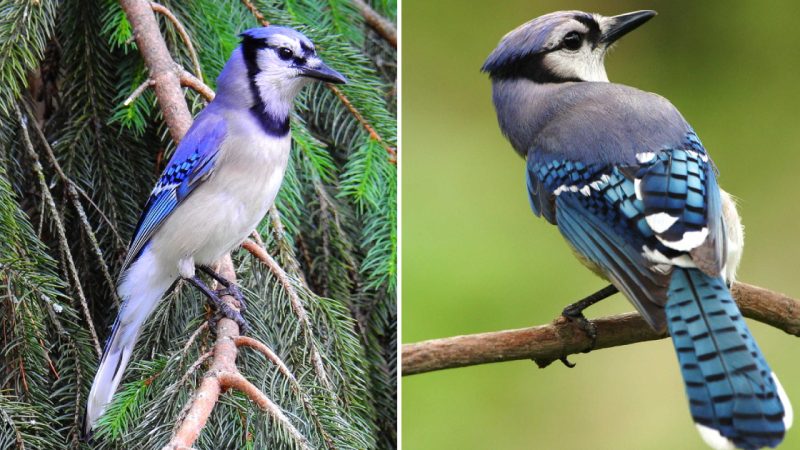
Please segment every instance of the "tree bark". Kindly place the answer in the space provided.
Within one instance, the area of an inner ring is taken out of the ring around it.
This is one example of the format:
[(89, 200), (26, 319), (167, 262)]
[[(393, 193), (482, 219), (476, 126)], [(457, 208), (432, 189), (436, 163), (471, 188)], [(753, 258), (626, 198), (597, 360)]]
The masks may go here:
[[(549, 324), (529, 328), (499, 331), (438, 339), (403, 345), (402, 350), (402, 375), (404, 376), (451, 368), (532, 358), (541, 368), (552, 362), (577, 353), (665, 338), (667, 333), (654, 331), (638, 313), (627, 313), (592, 320), (598, 334), (593, 347), (591, 338), (575, 323), (561, 316)], [(785, 295), (743, 283), (734, 283), (732, 293), (743, 315), (782, 330), (793, 336), (800, 336), (800, 302)]]

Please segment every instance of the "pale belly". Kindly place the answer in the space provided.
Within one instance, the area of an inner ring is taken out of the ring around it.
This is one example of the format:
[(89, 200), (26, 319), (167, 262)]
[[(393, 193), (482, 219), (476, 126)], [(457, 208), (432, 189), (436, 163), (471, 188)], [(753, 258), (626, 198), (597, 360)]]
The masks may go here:
[(290, 139), (288, 135), (280, 145), (269, 148), (251, 148), (244, 150), (240, 147), (221, 156), (218, 166), (210, 177), (193, 191), (165, 222), (153, 238), (151, 249), (165, 267), (175, 268), (175, 276), (193, 277), (195, 265), (211, 265), (240, 244), (258, 225), (274, 202), (283, 180), (290, 148)]

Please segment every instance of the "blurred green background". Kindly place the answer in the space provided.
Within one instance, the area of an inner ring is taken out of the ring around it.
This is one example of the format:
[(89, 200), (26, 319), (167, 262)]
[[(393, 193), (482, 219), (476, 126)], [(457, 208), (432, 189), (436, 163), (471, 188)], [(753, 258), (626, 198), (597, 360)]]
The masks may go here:
[[(578, 9), (610, 15), (641, 9), (656, 9), (660, 15), (621, 40), (605, 64), (611, 80), (661, 94), (672, 101), (695, 128), (720, 169), (720, 185), (738, 197), (748, 239), (738, 278), (798, 297), (800, 293), (797, 175), (800, 164), (800, 46), (796, 45), (800, 4), (793, 1), (756, 2), (630, 1), (484, 1), (480, 2), (404, 0), (402, 4), (402, 277), (402, 341), (408, 343), (431, 338), (544, 324), (558, 315), (563, 306), (605, 285), (575, 261), (556, 228), (531, 214), (526, 196), (523, 162), (500, 135), (491, 103), (489, 79), (478, 69), (505, 32), (534, 17), (559, 9)], [(692, 425), (672, 344), (664, 340), (571, 357), (578, 367), (569, 369), (557, 363), (541, 371), (530, 361), (511, 362), (411, 376), (402, 379), (402, 436), (404, 449), (706, 449)], [(800, 340), (750, 320), (751, 329), (796, 406), (800, 407)], [(590, 317), (632, 310), (626, 299), (617, 295), (588, 311)], [(800, 448), (800, 429), (791, 430), (781, 449)]]

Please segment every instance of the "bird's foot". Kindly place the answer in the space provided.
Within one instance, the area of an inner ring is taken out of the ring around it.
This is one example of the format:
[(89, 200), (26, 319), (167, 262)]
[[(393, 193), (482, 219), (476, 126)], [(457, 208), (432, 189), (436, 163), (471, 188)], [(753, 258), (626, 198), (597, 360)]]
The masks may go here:
[(247, 309), (247, 305), (243, 293), (237, 284), (228, 280), (224, 277), (207, 266), (198, 266), (199, 269), (211, 277), (224, 287), (215, 291), (218, 297), (222, 297), (226, 295), (229, 295), (239, 302), (239, 310), (244, 313)]
[[(582, 352), (587, 353), (595, 348), (597, 337), (597, 329), (593, 322), (588, 320), (583, 313), (583, 309), (578, 303), (567, 306), (562, 312), (562, 316), (577, 324), (580, 329), (591, 339), (591, 345), (585, 350)], [(561, 361), (569, 367), (573, 367), (575, 365), (568, 362), (565, 357)]]
[(250, 327), (248, 321), (243, 317), (242, 313), (243, 311), (238, 310), (227, 302), (226, 302), (215, 295), (213, 296), (208, 296), (209, 303), (216, 312), (209, 320), (209, 325), (212, 329), (216, 329), (216, 326), (221, 318), (227, 318), (235, 322), (240, 327), (240, 334), (246, 334)]
[[(249, 324), (242, 315), (243, 309), (240, 310), (234, 307), (229, 303), (222, 300), (216, 291), (212, 291), (199, 277), (195, 276), (186, 280), (195, 286), (206, 296), (211, 307), (216, 310), (217, 314), (209, 321), (210, 328), (215, 330), (220, 316), (225, 317), (235, 322), (239, 325), (241, 334), (245, 334), (250, 327)], [(227, 283), (230, 285), (225, 289), (231, 289), (234, 283)], [(236, 298), (234, 294), (232, 294)]]
[[(584, 316), (583, 311), (592, 305), (618, 292), (617, 287), (610, 285), (564, 308), (562, 312), (562, 316), (574, 323), (590, 338), (591, 344), (582, 352), (587, 353), (591, 351), (595, 348), (597, 339), (597, 330), (595, 325)], [(560, 360), (568, 367), (574, 367), (574, 364), (570, 362), (565, 357)]]
[(239, 310), (243, 313), (247, 311), (247, 306), (244, 295), (239, 287), (235, 283), (230, 283), (229, 286), (220, 288), (215, 291), (218, 297), (222, 297), (228, 295), (232, 296), (239, 304)]

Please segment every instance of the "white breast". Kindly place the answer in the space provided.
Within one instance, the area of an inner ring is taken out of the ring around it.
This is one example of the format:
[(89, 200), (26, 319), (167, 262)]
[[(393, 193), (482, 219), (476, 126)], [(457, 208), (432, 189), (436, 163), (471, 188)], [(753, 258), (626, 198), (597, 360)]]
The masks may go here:
[(207, 180), (195, 189), (164, 223), (153, 239), (152, 249), (176, 267), (176, 272), (185, 277), (193, 275), (195, 265), (210, 265), (241, 243), (255, 228), (273, 204), (282, 183), (288, 160), (291, 144), (291, 136), (277, 138), (266, 135), (248, 113), (232, 113), (226, 117), (228, 131), (213, 171)]

